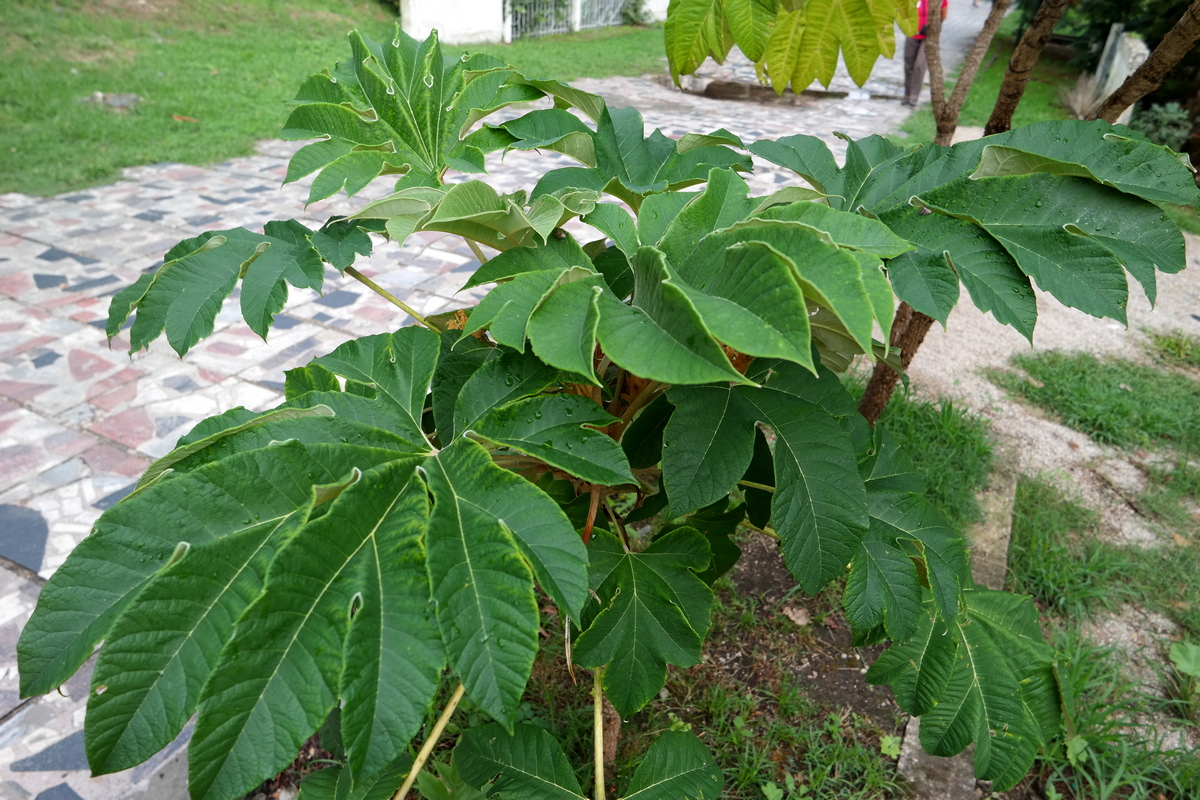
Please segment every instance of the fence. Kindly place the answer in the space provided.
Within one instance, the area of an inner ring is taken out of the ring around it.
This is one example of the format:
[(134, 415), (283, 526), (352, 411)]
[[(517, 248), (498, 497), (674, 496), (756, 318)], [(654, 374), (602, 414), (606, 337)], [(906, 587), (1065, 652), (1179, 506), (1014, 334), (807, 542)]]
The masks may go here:
[(626, 0), (507, 0), (508, 39), (554, 34), (577, 30), (618, 25), (624, 21), (622, 13)]

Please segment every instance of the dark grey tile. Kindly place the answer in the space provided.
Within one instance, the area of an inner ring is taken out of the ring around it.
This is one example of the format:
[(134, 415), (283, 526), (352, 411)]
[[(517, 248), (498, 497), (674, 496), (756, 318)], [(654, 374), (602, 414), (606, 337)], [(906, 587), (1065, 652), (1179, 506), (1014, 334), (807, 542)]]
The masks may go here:
[[(37, 753), (12, 763), (11, 770), (15, 772), (39, 772), (89, 770), (84, 747), (84, 735), (81, 729)], [(46, 793), (38, 796), (43, 797)]]
[(36, 572), (40, 570), (44, 556), (48, 530), (47, 523), (40, 512), (26, 507), (4, 504), (0, 504), (0, 554), (7, 558)]

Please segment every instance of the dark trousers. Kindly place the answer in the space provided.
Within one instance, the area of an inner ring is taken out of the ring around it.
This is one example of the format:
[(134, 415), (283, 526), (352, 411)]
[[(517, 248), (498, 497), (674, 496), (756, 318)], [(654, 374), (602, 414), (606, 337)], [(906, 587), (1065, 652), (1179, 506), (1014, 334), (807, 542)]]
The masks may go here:
[(905, 68), (905, 99), (912, 103), (920, 102), (921, 90), (927, 69), (927, 62), (925, 48), (925, 39), (906, 38), (904, 60)]

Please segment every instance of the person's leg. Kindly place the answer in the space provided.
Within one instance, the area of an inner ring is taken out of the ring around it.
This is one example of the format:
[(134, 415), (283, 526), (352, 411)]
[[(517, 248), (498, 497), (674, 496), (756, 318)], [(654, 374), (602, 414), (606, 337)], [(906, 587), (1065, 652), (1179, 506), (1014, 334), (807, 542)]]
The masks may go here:
[(905, 76), (906, 80), (905, 93), (905, 102), (912, 106), (920, 101), (922, 87), (927, 69), (927, 63), (925, 51), (925, 40), (908, 38), (905, 47)]

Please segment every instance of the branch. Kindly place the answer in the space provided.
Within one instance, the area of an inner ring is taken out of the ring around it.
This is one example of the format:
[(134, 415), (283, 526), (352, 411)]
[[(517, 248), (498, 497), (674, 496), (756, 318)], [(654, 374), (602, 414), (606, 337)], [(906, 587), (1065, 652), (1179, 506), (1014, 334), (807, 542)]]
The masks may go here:
[(929, 9), (928, 24), (925, 44), (927, 65), (930, 76), (932, 108), (935, 120), (941, 118), (945, 108), (944, 72), (940, 49), (940, 36), (943, 24), (943, 13), (940, 2), (936, 0), (929, 0), (929, 4), (936, 7), (936, 14), (934, 8)]
[(992, 135), (1010, 130), (1014, 112), (1022, 97), (1031, 72), (1062, 14), (1069, 0), (1044, 0), (1015, 49), (1010, 61), (994, 107), (985, 129), (985, 135)]
[(1158, 88), (1169, 73), (1200, 39), (1200, 0), (1194, 0), (1174, 27), (1169, 31), (1143, 64), (1087, 118), (1100, 119), (1112, 123), (1131, 105)]
[[(994, 38), (996, 32), (1008, 10), (1011, 0), (995, 0), (982, 29), (965, 60), (951, 95), (940, 112), (935, 101), (934, 114), (937, 127), (936, 144), (945, 145), (951, 144), (960, 113), (974, 80)], [(927, 57), (931, 66), (931, 76), (933, 59), (937, 59), (940, 67), (940, 46), (931, 49)]]
[(460, 682), (419, 752), (405, 781), (393, 796), (391, 800), (404, 800), (412, 787), (440, 738), (449, 720), (465, 693), (465, 686)]

